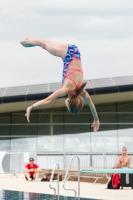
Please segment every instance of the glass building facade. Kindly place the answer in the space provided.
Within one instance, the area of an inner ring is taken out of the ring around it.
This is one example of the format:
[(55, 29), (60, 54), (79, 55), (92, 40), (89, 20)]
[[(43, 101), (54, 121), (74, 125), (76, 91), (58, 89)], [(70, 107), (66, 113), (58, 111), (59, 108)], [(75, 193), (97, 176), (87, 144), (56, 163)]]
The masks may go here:
[(40, 109), (32, 111), (30, 119), (31, 123), (27, 123), (25, 116), (25, 111), (0, 114), (0, 151), (59, 151), (66, 152), (70, 151), (83, 152), (116, 152), (120, 151), (123, 146), (127, 147), (128, 151), (133, 152), (133, 101), (128, 102), (110, 103), (96, 105), (96, 107), (101, 124), (98, 132), (94, 134), (91, 124), (93, 120), (92, 116), (88, 107), (86, 105), (80, 114), (74, 116), (69, 114), (66, 108), (62, 108)]

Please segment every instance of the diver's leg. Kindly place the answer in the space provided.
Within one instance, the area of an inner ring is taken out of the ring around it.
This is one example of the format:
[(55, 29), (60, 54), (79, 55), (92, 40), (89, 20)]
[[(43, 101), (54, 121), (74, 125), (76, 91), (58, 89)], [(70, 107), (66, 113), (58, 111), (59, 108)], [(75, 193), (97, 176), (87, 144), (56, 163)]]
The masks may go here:
[(22, 41), (20, 42), (24, 47), (28, 47), (39, 46), (43, 48), (51, 54), (55, 56), (57, 56), (63, 58), (67, 55), (66, 54), (68, 48), (68, 44), (62, 43), (58, 43), (48, 40), (38, 39), (34, 39), (27, 37)]

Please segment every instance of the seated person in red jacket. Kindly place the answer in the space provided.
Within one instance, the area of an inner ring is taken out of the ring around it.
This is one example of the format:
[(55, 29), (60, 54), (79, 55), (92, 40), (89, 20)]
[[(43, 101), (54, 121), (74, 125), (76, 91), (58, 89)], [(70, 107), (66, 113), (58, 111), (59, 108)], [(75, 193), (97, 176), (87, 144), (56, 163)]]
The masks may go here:
[(39, 174), (40, 171), (41, 173), (41, 170), (38, 165), (37, 166), (34, 162), (34, 159), (32, 158), (29, 159), (29, 164), (26, 165), (24, 169), (26, 181), (27, 179), (29, 182), (33, 180), (34, 178), (36, 182), (37, 181)]

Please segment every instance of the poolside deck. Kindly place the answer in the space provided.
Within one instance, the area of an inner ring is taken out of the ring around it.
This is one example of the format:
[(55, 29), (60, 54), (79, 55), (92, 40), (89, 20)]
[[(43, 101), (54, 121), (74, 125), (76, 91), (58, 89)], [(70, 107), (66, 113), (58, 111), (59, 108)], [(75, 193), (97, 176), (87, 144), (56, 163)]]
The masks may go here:
[[(125, 188), (122, 190), (109, 190), (105, 189), (106, 187), (106, 185), (97, 183), (96, 184), (84, 182), (81, 182), (81, 189), (80, 191), (81, 197), (92, 198), (98, 199), (113, 200), (126, 200), (124, 199), (132, 200), (133, 196), (133, 190), (129, 188)], [(49, 183), (47, 182), (28, 182), (24, 179), (22, 179), (23, 175), (21, 174), (18, 175), (18, 180), (15, 176), (11, 179), (10, 180), (11, 175), (0, 174), (0, 189), (12, 190), (19, 191), (31, 192), (40, 193), (53, 194), (53, 190), (50, 190), (49, 187)], [(60, 182), (60, 194), (66, 196), (73, 196), (74, 194), (73, 192), (69, 191), (65, 191), (62, 187), (62, 182)], [(66, 187), (70, 188), (77, 189), (77, 182), (73, 181), (69, 181), (66, 183)], [(56, 187), (56, 182), (53, 182), (52, 185)]]

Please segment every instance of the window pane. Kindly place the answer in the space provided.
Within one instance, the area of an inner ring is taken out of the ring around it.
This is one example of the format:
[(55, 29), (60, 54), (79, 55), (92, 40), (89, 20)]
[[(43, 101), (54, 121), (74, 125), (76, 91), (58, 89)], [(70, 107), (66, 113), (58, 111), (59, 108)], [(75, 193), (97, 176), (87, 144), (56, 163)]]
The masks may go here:
[(8, 113), (4, 114), (6, 113), (0, 115), (0, 136), (5, 136), (3, 135), (10, 136), (10, 130), (11, 128), (9, 124), (10, 124), (10, 114), (9, 113), (7, 114)]
[[(89, 124), (90, 123), (90, 114), (86, 113), (87, 114), (82, 114), (74, 115), (74, 116), (69, 114), (65, 114), (65, 123), (70, 123), (70, 125), (68, 124), (69, 125), (64, 125), (64, 133), (67, 134), (74, 134), (90, 132), (90, 129), (91, 125)], [(88, 123), (88, 124), (89, 125), (82, 125), (82, 123)], [(75, 123), (75, 125), (71, 125), (71, 123)], [(81, 125), (78, 124), (80, 123)]]
[(10, 138), (8, 138), (0, 137), (0, 151), (6, 151), (10, 150)]
[(51, 136), (39, 136), (37, 140), (37, 150), (48, 151), (63, 151), (63, 135), (53, 135)]
[(41, 136), (46, 135), (50, 135), (50, 125), (45, 125), (46, 122), (47, 124), (50, 123), (50, 113), (49, 115), (48, 110), (44, 111), (46, 110), (39, 110), (38, 113), (38, 123), (44, 123), (44, 125), (38, 125), (38, 132), (37, 130), (38, 134), (39, 135), (43, 135)]
[[(23, 135), (21, 136), (26, 135), (37, 135), (37, 114), (33, 112), (32, 113), (30, 117), (30, 123), (28, 123), (26, 117), (25, 118), (24, 113), (20, 114), (21, 113), (16, 113), (12, 114), (11, 119), (11, 121), (13, 125), (11, 127), (11, 134), (12, 136), (16, 135), (20, 135), (18, 136)], [(35, 123), (35, 125), (34, 125), (31, 123)]]
[(132, 128), (127, 125), (127, 129), (124, 124), (124, 129), (122, 129), (122, 125), (121, 125), (119, 130), (118, 131), (118, 142), (119, 150), (121, 153), (122, 147), (127, 147), (128, 152), (133, 152), (133, 126), (132, 124)]
[[(119, 122), (118, 127), (118, 146), (120, 153), (122, 148), (124, 146), (126, 146), (128, 151), (133, 151), (133, 123), (132, 125), (133, 121), (133, 102), (131, 102), (123, 103), (123, 102), (118, 104), (118, 111), (121, 112), (125, 112), (123, 113), (118, 113), (118, 124)], [(132, 124), (127, 124), (127, 123), (131, 123)]]
[[(115, 130), (99, 131), (95, 133), (91, 133), (91, 146), (92, 152), (116, 152), (117, 150), (117, 130), (113, 129)], [(105, 130), (105, 127), (102, 127), (100, 128)]]
[(14, 151), (35, 151), (36, 149), (36, 138), (12, 138), (11, 141), (11, 150)]
[[(84, 133), (74, 134), (65, 134), (65, 145), (64, 143), (65, 147), (64, 149), (67, 153), (67, 151), (74, 151), (81, 152), (85, 151), (90, 152), (90, 135), (89, 131), (85, 133), (83, 132)], [(82, 127), (83, 129), (83, 126)]]
[(64, 122), (63, 115), (64, 114), (53, 114), (55, 115), (51, 115), (52, 121), (54, 123), (60, 123), (58, 124), (62, 123), (62, 125), (54, 125), (53, 128), (53, 134), (51, 130), (51, 134), (56, 135), (63, 135), (64, 129), (63, 120)]
[(10, 150), (10, 134), (11, 126), (9, 125), (10, 123), (10, 113), (2, 113), (4, 114), (0, 114), (0, 151), (6, 151)]

